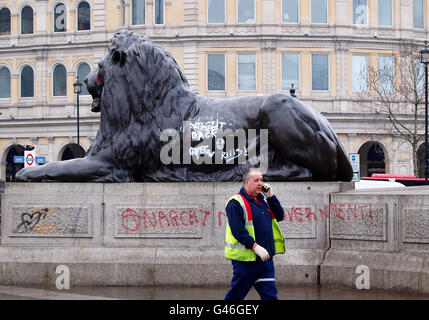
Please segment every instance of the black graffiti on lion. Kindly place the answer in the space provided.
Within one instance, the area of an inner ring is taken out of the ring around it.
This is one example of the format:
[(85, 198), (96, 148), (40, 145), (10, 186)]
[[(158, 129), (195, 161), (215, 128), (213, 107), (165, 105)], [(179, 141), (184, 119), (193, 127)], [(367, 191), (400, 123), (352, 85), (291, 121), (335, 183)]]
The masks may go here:
[[(320, 113), (286, 94), (255, 95), (226, 98), (214, 98), (202, 96), (191, 90), (185, 77), (171, 54), (145, 36), (124, 30), (115, 34), (106, 56), (99, 63), (99, 67), (89, 74), (85, 80), (89, 91), (93, 98), (92, 111), (101, 113), (100, 128), (85, 158), (63, 161), (53, 161), (39, 167), (22, 169), (16, 176), (17, 181), (84, 181), (107, 182), (175, 181), (241, 181), (243, 172), (250, 167), (265, 163), (264, 178), (271, 181), (350, 181), (352, 177), (352, 168), (341, 144), (328, 121)], [(217, 136), (221, 132), (243, 130), (247, 136), (243, 145), (233, 139), (234, 143), (228, 147), (227, 138)], [(161, 152), (169, 143), (171, 147), (170, 154), (180, 151), (180, 156), (170, 163), (161, 160)], [(249, 157), (244, 161), (238, 161), (239, 153)], [(172, 133), (167, 140), (160, 138), (168, 132)], [(220, 151), (218, 162), (214, 161), (216, 151)], [(201, 163), (199, 156), (204, 156), (206, 161)], [(171, 144), (175, 133), (178, 139)], [(185, 123), (190, 130), (186, 132)]]

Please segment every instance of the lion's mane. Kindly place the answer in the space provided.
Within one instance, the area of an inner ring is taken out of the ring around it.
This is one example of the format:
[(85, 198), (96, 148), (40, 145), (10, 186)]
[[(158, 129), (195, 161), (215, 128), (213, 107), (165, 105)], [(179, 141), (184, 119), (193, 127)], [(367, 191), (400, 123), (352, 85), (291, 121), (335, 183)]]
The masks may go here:
[[(162, 144), (159, 139), (161, 131), (168, 128), (179, 130), (179, 126), (185, 118), (195, 115), (197, 111), (195, 107), (196, 96), (190, 89), (187, 81), (174, 58), (171, 54), (145, 36), (127, 31), (123, 31), (116, 34), (105, 58), (100, 62), (99, 67), (105, 74), (105, 81), (101, 99), (101, 119), (100, 128), (95, 142), (89, 151), (88, 156), (102, 149), (111, 146), (114, 164), (117, 169), (115, 173), (117, 181), (123, 181), (131, 178), (135, 181), (141, 181), (143, 175), (157, 169), (157, 162), (152, 160), (159, 158), (160, 151)], [(121, 52), (123, 61), (116, 63), (112, 59), (115, 52)], [(130, 172), (134, 172), (134, 177), (128, 177)], [(139, 172), (138, 168), (142, 168), (145, 172)], [(187, 106), (184, 111), (181, 106)]]

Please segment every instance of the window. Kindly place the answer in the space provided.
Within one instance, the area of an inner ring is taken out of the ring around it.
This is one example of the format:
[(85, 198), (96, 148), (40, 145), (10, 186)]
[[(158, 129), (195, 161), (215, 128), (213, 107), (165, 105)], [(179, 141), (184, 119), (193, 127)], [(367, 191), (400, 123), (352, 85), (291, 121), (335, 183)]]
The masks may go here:
[(352, 55), (352, 80), (353, 92), (368, 92), (368, 55)]
[(78, 30), (90, 30), (90, 8), (89, 4), (85, 1), (84, 1), (79, 4), (78, 9), (77, 18), (78, 16)]
[(10, 84), (11, 78), (10, 71), (5, 67), (0, 67), (0, 98), (10, 98)]
[(208, 0), (208, 23), (225, 23), (225, 0)]
[(238, 90), (256, 90), (256, 54), (238, 54)]
[(22, 69), (21, 74), (21, 97), (34, 97), (34, 74), (33, 70), (30, 66), (26, 66)]
[(53, 96), (66, 96), (66, 88), (67, 84), (66, 75), (66, 71), (65, 67), (61, 64), (59, 64), (55, 66), (53, 73)]
[(392, 16), (393, 12), (392, 11), (392, 0), (378, 0), (378, 25), (381, 26), (392, 26)]
[(282, 56), (282, 90), (289, 90), (293, 84), (295, 89), (299, 91), (299, 54), (289, 53), (283, 53)]
[(135, 25), (141, 25), (145, 24), (145, 0), (133, 0), (132, 3), (132, 24)]
[(282, 21), (285, 23), (298, 23), (298, 0), (282, 0)]
[(255, 21), (255, 0), (238, 0), (238, 22), (241, 23), (254, 23)]
[(329, 90), (329, 54), (312, 54), (312, 90)]
[(413, 3), (413, 24), (414, 28), (424, 29), (424, 0), (414, 0)]
[(11, 29), (11, 14), (9, 9), (7, 8), (2, 8), (0, 11), (0, 35), (10, 35)]
[(360, 25), (366, 25), (367, 23), (367, 0), (353, 0), (353, 24)]
[(84, 82), (85, 77), (89, 74), (91, 70), (88, 64), (86, 63), (81, 63), (78, 68), (77, 73), (79, 80), (82, 84), (82, 90), (81, 95), (89, 95), (89, 93), (86, 85)]
[(125, 0), (121, 0), (120, 2), (121, 10), (121, 26), (124, 26), (125, 24), (125, 18), (126, 6), (127, 6), (125, 2)]
[(327, 0), (311, 0), (311, 23), (327, 23)]
[(208, 90), (225, 90), (225, 54), (207, 54), (207, 76)]
[(33, 32), (33, 10), (30, 6), (26, 6), (22, 9), (21, 14), (21, 34), (32, 34)]
[(154, 0), (155, 5), (154, 8), (155, 20), (154, 18), (155, 24), (164, 24), (164, 0)]
[(393, 57), (394, 56), (379, 56), (379, 92), (393, 93), (394, 68)]
[(63, 32), (67, 31), (66, 28), (67, 24), (66, 23), (66, 8), (64, 4), (60, 3), (55, 6), (54, 13), (54, 32)]
[(414, 83), (414, 87), (416, 91), (420, 94), (424, 93), (424, 67), (420, 60), (420, 58), (414, 58), (413, 61), (413, 69)]

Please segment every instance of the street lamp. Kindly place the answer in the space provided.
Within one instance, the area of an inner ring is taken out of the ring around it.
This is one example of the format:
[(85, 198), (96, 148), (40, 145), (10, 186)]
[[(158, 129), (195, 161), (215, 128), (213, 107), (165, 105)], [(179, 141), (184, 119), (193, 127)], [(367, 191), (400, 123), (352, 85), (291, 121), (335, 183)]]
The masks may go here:
[(290, 90), (290, 95), (295, 98), (297, 98), (296, 94), (295, 93), (296, 91), (294, 87), (294, 85), (292, 82)]
[(428, 176), (429, 172), (428, 171), (429, 164), (428, 131), (428, 75), (429, 53), (429, 49), (427, 45), (427, 41), (425, 41), (425, 45), (423, 49), (420, 51), (421, 59), (421, 63), (423, 63), (425, 68), (425, 123), (425, 184), (428, 184)]
[(82, 91), (81, 89), (82, 87), (82, 83), (80, 82), (78, 77), (75, 78), (77, 78), (75, 83), (73, 85), (74, 89), (74, 93), (77, 94), (77, 143), (80, 147), (79, 134), (79, 96)]

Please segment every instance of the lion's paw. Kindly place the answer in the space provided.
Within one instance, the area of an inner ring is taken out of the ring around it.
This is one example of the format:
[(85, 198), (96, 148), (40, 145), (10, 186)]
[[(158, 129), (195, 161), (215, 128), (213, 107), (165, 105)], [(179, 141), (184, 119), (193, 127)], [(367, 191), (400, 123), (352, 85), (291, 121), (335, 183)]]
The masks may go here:
[(16, 173), (15, 178), (16, 181), (18, 182), (22, 182), (39, 181), (39, 177), (40, 178), (38, 174), (35, 174), (34, 168), (24, 168), (22, 169)]

